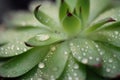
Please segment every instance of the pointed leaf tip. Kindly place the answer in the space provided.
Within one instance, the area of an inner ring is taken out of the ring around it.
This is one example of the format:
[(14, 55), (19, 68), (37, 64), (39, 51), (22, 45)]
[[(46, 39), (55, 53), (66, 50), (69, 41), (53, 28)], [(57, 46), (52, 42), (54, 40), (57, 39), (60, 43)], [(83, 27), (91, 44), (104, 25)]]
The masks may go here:
[(73, 15), (69, 12), (67, 12), (67, 16), (71, 17)]
[(116, 20), (112, 18), (109, 18), (107, 22), (115, 22)]

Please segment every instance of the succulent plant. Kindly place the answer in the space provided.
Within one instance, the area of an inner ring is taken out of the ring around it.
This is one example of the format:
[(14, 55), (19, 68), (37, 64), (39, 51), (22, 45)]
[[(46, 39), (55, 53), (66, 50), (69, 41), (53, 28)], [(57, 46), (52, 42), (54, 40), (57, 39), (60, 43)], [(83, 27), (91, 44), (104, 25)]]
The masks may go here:
[(109, 80), (120, 76), (120, 38), (120, 7), (115, 5), (111, 0), (56, 0), (56, 4), (52, 3), (42, 3), (35, 8), (34, 13), (34, 17), (31, 13), (19, 12), (13, 15), (14, 17), (12, 20), (6, 19), (7, 29), (4, 31), (0, 31), (0, 76), (3, 77), (3, 80), (6, 78), (15, 80), (105, 80)]

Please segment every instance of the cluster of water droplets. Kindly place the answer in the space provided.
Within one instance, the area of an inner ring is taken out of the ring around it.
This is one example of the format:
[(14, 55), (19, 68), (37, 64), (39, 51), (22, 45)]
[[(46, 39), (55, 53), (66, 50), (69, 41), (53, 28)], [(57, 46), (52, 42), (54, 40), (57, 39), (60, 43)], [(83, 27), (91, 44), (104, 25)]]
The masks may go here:
[[(72, 44), (74, 43), (70, 43), (71, 50), (73, 54), (74, 57), (78, 59), (78, 60), (84, 64), (89, 64), (90, 63), (91, 64), (93, 62), (97, 63), (96, 64), (100, 62), (100, 58), (97, 51), (93, 49), (96, 49), (94, 47), (94, 43), (93, 45), (92, 41), (86, 41), (88, 40), (80, 42), (79, 42)], [(91, 47), (91, 45), (92, 45), (92, 46)]]

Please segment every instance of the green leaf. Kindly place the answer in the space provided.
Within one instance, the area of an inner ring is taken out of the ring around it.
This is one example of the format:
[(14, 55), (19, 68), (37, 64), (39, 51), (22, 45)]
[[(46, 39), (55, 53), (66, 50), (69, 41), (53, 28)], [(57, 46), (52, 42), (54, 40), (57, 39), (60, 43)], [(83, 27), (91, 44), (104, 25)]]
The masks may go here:
[(41, 22), (43, 24), (49, 27), (53, 30), (57, 29), (58, 28), (59, 28), (58, 24), (55, 20), (54, 22), (54, 19), (53, 19), (43, 12), (44, 11), (39, 10), (39, 8), (41, 5), (39, 5), (39, 6), (38, 5), (34, 11), (34, 14), (37, 20)]
[(88, 20), (89, 14), (90, 1), (91, 0), (78, 0), (77, 4), (78, 2), (77, 7), (77, 11), (79, 11), (82, 18), (83, 26), (85, 26)]
[(34, 48), (20, 55), (13, 58), (1, 66), (0, 67), (0, 75), (3, 77), (17, 77), (24, 74), (30, 70), (34, 67), (39, 63), (39, 61), (43, 60), (43, 59), (46, 55), (46, 54), (48, 51), (48, 47), (41, 47), (43, 48), (37, 47), (39, 48)]
[[(35, 12), (34, 11), (36, 7), (36, 6), (41, 4), (43, 6), (40, 7), (40, 11), (41, 11), (47, 15), (48, 15), (56, 21), (58, 22), (58, 16), (59, 10), (59, 6), (56, 6), (58, 5), (48, 0), (44, 1), (39, 1), (41, 0), (37, 1), (33, 1), (31, 4), (30, 2), (29, 10), (30, 8), (31, 12)], [(59, 3), (61, 0), (58, 0)]]
[(119, 44), (120, 40), (120, 37), (119, 39), (120, 35), (120, 22), (118, 22), (108, 25), (104, 26), (100, 29), (90, 34), (88, 34), (88, 37), (91, 39), (98, 41), (106, 42), (114, 45), (120, 47), (120, 42)]
[(120, 68), (119, 70), (120, 66), (120, 63), (119, 65), (120, 61), (120, 53), (119, 55), (120, 51), (120, 48), (116, 49), (115, 47), (112, 47), (112, 45), (109, 45), (104, 43), (100, 44), (102, 43), (97, 44), (99, 45), (98, 48), (99, 46), (99, 51), (103, 54), (101, 56), (103, 60), (101, 68), (98, 68), (96, 71), (97, 73), (105, 77), (109, 77), (112, 78), (116, 77), (120, 75)]
[(106, 11), (99, 16), (95, 21), (95, 22), (99, 20), (103, 20), (102, 19), (110, 17), (117, 21), (120, 21), (120, 14), (119, 16), (120, 12), (120, 7), (116, 7), (118, 8), (113, 8), (109, 10)]
[(77, 0), (64, 0), (67, 5), (68, 5), (70, 12), (73, 12), (76, 6), (77, 2)]
[[(100, 1), (96, 0), (90, 0), (90, 10), (89, 23), (90, 23), (103, 12), (106, 10), (110, 2), (110, 0), (98, 0)], [(97, 6), (98, 6), (98, 7), (97, 8)]]
[[(28, 72), (21, 76), (16, 79), (19, 80), (28, 80), (33, 79), (31, 80), (36, 80), (40, 78), (40, 76), (37, 72), (38, 70), (38, 66), (36, 66)], [(36, 74), (36, 75), (35, 76), (35, 74)]]
[(59, 16), (60, 22), (62, 22), (67, 13), (68, 9), (68, 5), (63, 1), (62, 3), (62, 0), (61, 0), (61, 4), (59, 8)]
[(111, 18), (106, 18), (104, 19), (103, 19), (93, 24), (89, 27), (85, 29), (85, 35), (87, 33), (88, 34), (90, 32), (96, 31), (97, 30), (103, 26), (105, 24), (110, 22), (114, 22), (115, 20)]
[(4, 19), (4, 21), (8, 28), (9, 27), (14, 27), (12, 28), (19, 27), (30, 27), (28, 26), (33, 27), (41, 27), (42, 23), (41, 25), (30, 12), (20, 11), (18, 12), (13, 12), (8, 14), (10, 15), (7, 15)]
[(44, 29), (38, 28), (27, 28), (29, 29), (17, 30), (7, 30), (1, 34), (0, 35), (0, 44), (5, 43), (6, 43), (6, 44), (0, 47), (0, 57), (9, 57), (13, 56), (18, 55), (30, 49), (30, 48), (25, 45), (24, 42), (28, 40), (30, 38), (38, 34), (39, 33), (45, 32), (49, 31)]
[(70, 46), (73, 56), (80, 62), (84, 64), (91, 65), (96, 67), (100, 67), (99, 66), (101, 62), (101, 58), (98, 52), (96, 47), (97, 45), (95, 42), (87, 39), (83, 39), (77, 38), (79, 39), (74, 39), (70, 41)]
[(65, 30), (68, 34), (69, 35), (71, 36), (72, 34), (72, 36), (78, 34), (80, 32), (81, 28), (81, 23), (80, 19), (76, 16), (70, 13), (68, 13), (66, 17), (63, 19), (62, 24)]
[(27, 45), (34, 46), (41, 46), (48, 45), (54, 43), (61, 42), (59, 41), (64, 41), (66, 38), (65, 34), (61, 33), (56, 33), (51, 32), (47, 33), (44, 33), (38, 34), (35, 36), (29, 39), (26, 43)]
[(61, 76), (58, 80), (86, 80), (86, 76), (85, 67), (83, 64), (79, 63), (71, 56), (69, 56), (68, 63), (67, 61), (66, 68), (64, 70), (63, 74)]
[(51, 49), (51, 50), (44, 60), (40, 62), (38, 66), (39, 66), (40, 70), (40, 74), (38, 75), (41, 75), (41, 78), (46, 80), (50, 80), (54, 79), (57, 80), (55, 79), (59, 78), (63, 71), (65, 66), (68, 59), (68, 56), (70, 52), (69, 47), (67, 43), (62, 43), (56, 46), (53, 46)]

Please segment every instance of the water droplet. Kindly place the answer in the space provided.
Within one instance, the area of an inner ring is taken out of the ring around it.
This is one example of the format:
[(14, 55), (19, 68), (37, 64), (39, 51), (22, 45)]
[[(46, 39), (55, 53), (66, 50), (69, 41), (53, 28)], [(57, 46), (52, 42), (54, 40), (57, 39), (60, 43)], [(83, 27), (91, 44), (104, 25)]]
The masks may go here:
[(40, 68), (44, 68), (45, 66), (45, 64), (43, 63), (39, 63), (38, 67)]
[(54, 45), (51, 49), (51, 51), (55, 51), (56, 49), (56, 47)]
[(96, 61), (100, 61), (100, 59), (98, 58), (96, 58)]
[(33, 80), (33, 78), (30, 78), (30, 80)]
[(81, 58), (79, 55), (78, 57), (79, 61)]
[(27, 51), (27, 49), (25, 47), (23, 51)]
[(79, 67), (78, 63), (77, 65), (76, 63), (73, 68), (76, 69), (80, 68)]
[(117, 67), (113, 66), (113, 70), (114, 69)]
[(72, 74), (75, 76), (77, 76), (77, 73)]
[(50, 80), (55, 80), (55, 78), (52, 74), (50, 77)]
[(42, 35), (37, 35), (36, 38), (37, 40), (42, 41), (48, 40), (50, 37), (48, 34), (40, 34)]
[(92, 60), (94, 58), (90, 56), (89, 59)]
[(115, 31), (115, 34), (118, 35), (120, 33), (117, 31)]
[(8, 54), (6, 51), (5, 54)]
[(65, 55), (68, 54), (66, 50), (64, 53)]
[(79, 80), (78, 76), (77, 78), (76, 76), (75, 80)]
[(82, 58), (82, 63), (87, 64), (88, 63), (88, 59), (84, 58), (83, 60)]
[(100, 55), (103, 55), (103, 52), (100, 52)]
[(70, 46), (73, 46), (73, 43), (70, 43)]
[(72, 77), (70, 76), (69, 75), (68, 80), (72, 80)]
[(82, 51), (84, 51), (84, 48), (81, 48)]
[(20, 50), (19, 46), (18, 48), (17, 46), (17, 50)]
[(108, 68), (107, 67), (106, 71), (109, 72), (112, 70)]
[(86, 56), (86, 53), (83, 53), (83, 56)]
[(112, 62), (114, 61), (111, 59), (109, 59), (110, 64)]

